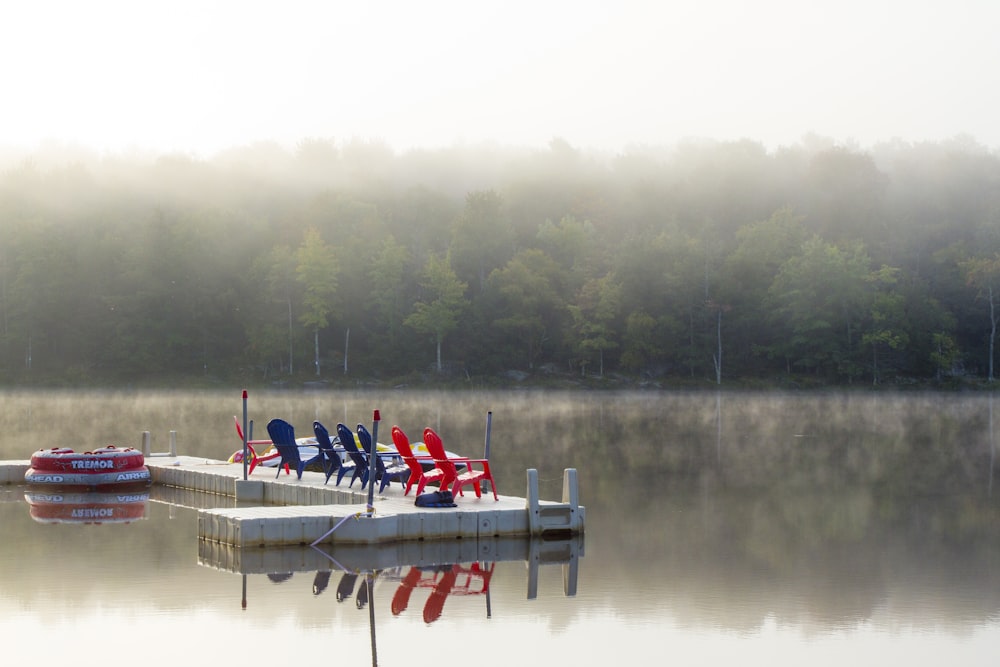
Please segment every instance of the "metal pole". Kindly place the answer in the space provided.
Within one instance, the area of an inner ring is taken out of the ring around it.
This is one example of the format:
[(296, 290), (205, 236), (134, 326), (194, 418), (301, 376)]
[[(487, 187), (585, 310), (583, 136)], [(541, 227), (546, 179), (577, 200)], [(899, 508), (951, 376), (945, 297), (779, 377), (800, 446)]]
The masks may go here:
[(373, 503), (374, 497), (374, 487), (376, 480), (376, 464), (378, 435), (378, 426), (380, 419), (380, 415), (379, 410), (375, 409), (373, 417), (372, 440), (369, 456), (368, 498), (367, 503), (367, 513), (370, 517), (374, 512), (374, 507)]
[(243, 390), (242, 394), (243, 410), (243, 447), (242, 451), (243, 473), (243, 479), (248, 480), (248, 464), (247, 460), (248, 456), (248, 445), (247, 436), (248, 432), (247, 415), (247, 405), (248, 395), (247, 390)]
[(489, 459), (490, 453), (491, 427), (492, 415), (492, 411), (488, 411), (487, 416), (487, 421), (485, 439), (485, 449), (484, 458)]
[[(488, 462), (490, 455), (491, 429), (492, 415), (492, 411), (488, 411), (487, 416), (487, 421), (485, 439), (485, 446), (484, 457)], [(485, 490), (487, 483), (484, 479), (481, 483), (481, 490)]]

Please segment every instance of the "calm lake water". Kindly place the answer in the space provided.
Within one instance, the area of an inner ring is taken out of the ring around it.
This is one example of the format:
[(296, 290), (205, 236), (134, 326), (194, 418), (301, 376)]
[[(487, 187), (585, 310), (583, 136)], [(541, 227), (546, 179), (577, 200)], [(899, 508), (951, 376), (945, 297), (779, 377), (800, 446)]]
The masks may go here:
[[(253, 666), (316, 658), (354, 665), (409, 665), (447, 659), (481, 665), (605, 665), (640, 656), (651, 664), (712, 665), (993, 665), (1000, 642), (1000, 490), (995, 490), (994, 400), (988, 395), (928, 394), (447, 393), (401, 392), (251, 392), (247, 411), (262, 434), (265, 421), (279, 415), (306, 431), (313, 420), (371, 425), (373, 409), (381, 412), (379, 439), (386, 443), (392, 423), (412, 434), (432, 425), (454, 452), (482, 454), (489, 412), (491, 459), (500, 493), (525, 495), (526, 468), (538, 468), (543, 499), (560, 498), (563, 468), (576, 468), (587, 518), (585, 539), (569, 544), (579, 569), (551, 563), (532, 569), (530, 559), (553, 545), (516, 541), (486, 547), (486, 559), (411, 572), (406, 566), (377, 568), (369, 595), (361, 557), (350, 553), (234, 553), (197, 542), (197, 507), (228, 504), (225, 499), (159, 490), (117, 503), (128, 522), (110, 523), (114, 515), (92, 506), (75, 517), (108, 521), (76, 524), (18, 486), (0, 487), (0, 635), (21, 645), (32, 664), (226, 664)], [(166, 451), (169, 431), (176, 430), (179, 453), (225, 460), (239, 445), (232, 418), (242, 413), (241, 391), (218, 393), (5, 393), (0, 404), (0, 459), (27, 459), (36, 448), (67, 444), (81, 450), (107, 444), (139, 446), (142, 431), (151, 431), (154, 451)], [(447, 575), (454, 586), (446, 597), (436, 588)]]

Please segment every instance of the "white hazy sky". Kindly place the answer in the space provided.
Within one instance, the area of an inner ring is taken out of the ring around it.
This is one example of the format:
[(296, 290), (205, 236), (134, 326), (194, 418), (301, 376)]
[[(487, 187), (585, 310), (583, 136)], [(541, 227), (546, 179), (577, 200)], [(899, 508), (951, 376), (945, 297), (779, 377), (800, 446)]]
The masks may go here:
[(303, 137), (380, 139), (399, 150), (492, 142), (516, 146), (543, 146), (557, 136), (577, 147), (615, 151), (633, 144), (671, 144), (683, 138), (753, 139), (771, 148), (796, 143), (808, 132), (865, 146), (884, 140), (936, 141), (964, 134), (991, 148), (1000, 148), (1000, 3), (996, 0), (731, 0), (649, 1), (325, 0), (195, 0), (4, 0), (0, 8), (0, 147), (32, 148), (49, 139), (113, 152), (139, 149), (202, 154), (268, 139), (292, 146)]

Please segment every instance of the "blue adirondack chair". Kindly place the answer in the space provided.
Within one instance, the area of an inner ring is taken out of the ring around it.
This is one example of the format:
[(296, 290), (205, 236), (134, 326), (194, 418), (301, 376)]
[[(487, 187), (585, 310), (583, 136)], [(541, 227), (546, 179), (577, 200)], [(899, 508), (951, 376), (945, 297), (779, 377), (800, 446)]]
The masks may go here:
[(322, 457), (322, 462), (326, 485), (334, 472), (338, 472), (338, 483), (347, 470), (342, 470), (345, 464), (343, 463), (339, 454), (336, 450), (333, 444), (327, 428), (319, 421), (314, 421), (313, 426), (314, 434), (316, 438), (319, 451)]
[(296, 469), (298, 479), (300, 479), (305, 467), (319, 459), (321, 455), (319, 454), (307, 460), (301, 458), (296, 440), (293, 426), (286, 421), (276, 417), (267, 423), (267, 430), (274, 446), (278, 451), (281, 458), (278, 467), (278, 477), (282, 467), (287, 464), (291, 468)]
[[(340, 444), (344, 448), (354, 465), (354, 469), (349, 486), (353, 486), (354, 481), (358, 478), (361, 482), (361, 488), (364, 489), (368, 481), (369, 471), (369, 465), (367, 456), (364, 451), (359, 448), (355, 440), (353, 432), (344, 424), (338, 422), (337, 427), (338, 436)], [(342, 467), (338, 477), (337, 486), (345, 474)]]
[(387, 467), (381, 457), (377, 453), (377, 444), (374, 450), (373, 447), (372, 436), (363, 424), (358, 424), (357, 429), (358, 437), (365, 452), (370, 456), (375, 452), (376, 462), (376, 474), (377, 478), (380, 482), (379, 493), (382, 493), (387, 485), (394, 479), (400, 480), (401, 485), (405, 485), (406, 480), (410, 475), (410, 467), (402, 462), (390, 463)]

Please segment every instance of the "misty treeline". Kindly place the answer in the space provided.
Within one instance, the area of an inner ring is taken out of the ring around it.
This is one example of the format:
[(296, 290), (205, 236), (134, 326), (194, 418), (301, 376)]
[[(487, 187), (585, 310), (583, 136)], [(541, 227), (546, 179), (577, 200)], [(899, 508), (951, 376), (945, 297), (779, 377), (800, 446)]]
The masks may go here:
[(516, 371), (594, 378), (706, 383), (803, 382), (837, 384), (939, 382), (993, 378), (993, 350), (1000, 305), (1000, 155), (966, 138), (930, 143), (890, 142), (865, 149), (808, 136), (797, 145), (769, 152), (756, 142), (687, 141), (667, 148), (634, 147), (614, 155), (583, 151), (558, 138), (542, 150), (473, 145), (396, 153), (378, 141), (308, 139), (291, 150), (264, 142), (207, 157), (38, 153), (7, 162), (0, 178), (0, 366), (4, 384), (88, 384), (193, 380), (246, 381), (485, 379)]

